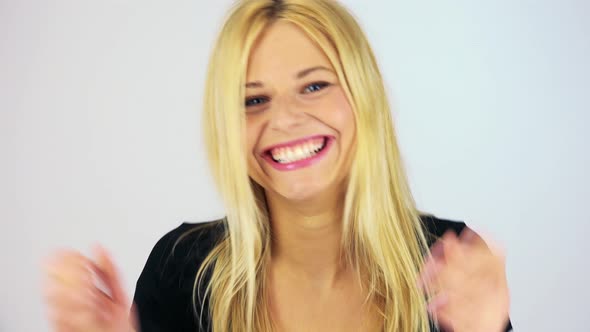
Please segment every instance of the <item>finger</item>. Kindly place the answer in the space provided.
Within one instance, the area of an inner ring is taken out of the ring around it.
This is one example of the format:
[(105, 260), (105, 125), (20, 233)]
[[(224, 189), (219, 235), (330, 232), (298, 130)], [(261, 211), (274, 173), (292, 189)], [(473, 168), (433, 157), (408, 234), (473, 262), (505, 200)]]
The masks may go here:
[(92, 289), (84, 287), (82, 288), (73, 288), (67, 285), (57, 283), (45, 287), (43, 291), (45, 302), (54, 308), (71, 312), (91, 309), (96, 305), (97, 295)]
[(431, 316), (434, 322), (436, 322), (438, 328), (439, 329), (435, 331), (456, 332), (456, 331), (453, 325), (452, 319), (449, 319), (448, 315), (443, 313), (431, 313)]
[(427, 310), (429, 314), (437, 325), (445, 331), (455, 331), (452, 327), (452, 316), (450, 316), (448, 312), (449, 300), (449, 293), (442, 291), (427, 302)]
[(474, 329), (466, 328), (467, 324), (473, 315), (472, 312), (473, 306), (469, 301), (465, 299), (461, 293), (446, 290), (442, 292), (428, 304), (428, 311), (438, 324), (442, 327), (444, 331), (472, 331)]
[[(64, 286), (64, 290), (58, 290), (54, 296), (50, 295), (47, 300), (51, 321), (63, 328), (57, 331), (64, 331), (79, 326), (89, 325), (96, 326), (111, 322), (116, 308), (113, 304), (112, 299), (100, 290), (95, 288), (84, 295), (82, 291), (74, 291)], [(87, 329), (83, 329), (77, 328), (72, 331), (90, 331)]]
[(450, 290), (461, 289), (462, 285), (473, 276), (476, 271), (474, 272), (469, 269), (469, 262), (461, 261), (455, 261), (440, 263), (440, 260), (437, 265), (429, 262), (429, 265), (425, 266), (423, 275), (421, 275), (423, 281), (428, 288), (437, 292), (444, 290)]
[[(495, 311), (492, 307), (491, 309), (482, 296), (484, 294), (477, 294), (467, 293), (460, 290), (453, 291), (449, 290), (445, 290), (439, 294), (447, 298), (433, 299), (429, 305), (428, 309), (430, 314), (435, 318), (438, 324), (444, 328), (444, 331), (473, 331), (482, 326), (489, 326), (484, 318)], [(498, 329), (484, 329), (487, 331), (495, 331)]]
[(486, 254), (490, 252), (490, 248), (487, 245), (485, 240), (478, 234), (470, 228), (466, 227), (461, 233), (459, 239), (459, 243), (460, 241), (462, 247), (471, 251), (472, 252), (486, 253)]
[(463, 249), (455, 232), (450, 230), (444, 234), (440, 240), (443, 246), (445, 261), (451, 265), (457, 263), (461, 263), (463, 256)]
[(457, 239), (457, 235), (454, 230), (449, 230), (445, 232), (441, 238), (441, 239), (445, 244), (448, 243), (450, 244), (451, 243), (457, 242), (458, 238)]
[(43, 278), (42, 294), (46, 303), (51, 306), (57, 308), (67, 308), (68, 310), (75, 311), (91, 306), (95, 294), (93, 292), (92, 274), (88, 266), (88, 260), (76, 253), (70, 252), (61, 252), (48, 259), (44, 264), (45, 274)]
[(484, 242), (478, 234), (468, 227), (465, 227), (461, 233), (459, 237), (460, 242), (469, 244), (473, 244), (479, 242)]
[(51, 323), (55, 328), (56, 331), (91, 331), (90, 327), (96, 326), (98, 316), (97, 313), (101, 311), (95, 300), (89, 300), (83, 303), (74, 298), (66, 298), (62, 296), (58, 300), (48, 307), (47, 314)]
[(432, 245), (430, 249), (430, 253), (434, 258), (439, 259), (443, 259), (444, 261), (444, 245), (442, 242), (442, 240), (438, 240)]
[(461, 266), (466, 274), (481, 274), (482, 271), (487, 273), (490, 268), (494, 269), (499, 265), (504, 265), (505, 261), (504, 254), (500, 248), (491, 241), (489, 246), (477, 233), (467, 228), (460, 234), (460, 239), (463, 257)]
[(448, 293), (449, 292), (441, 291), (429, 301), (428, 300), (427, 309), (430, 313), (437, 313), (444, 306), (449, 302), (449, 298)]
[(95, 311), (97, 319), (100, 324), (106, 324), (112, 321), (116, 318), (117, 311), (120, 310), (121, 304), (114, 302), (112, 297), (107, 293), (99, 289), (98, 291), (100, 295), (97, 300), (97, 307)]
[(418, 281), (419, 287), (423, 290), (429, 292), (440, 288), (440, 284), (437, 279), (439, 274), (446, 266), (446, 259), (445, 248), (450, 246), (455, 242), (457, 242), (454, 232), (447, 232), (432, 245), (427, 259), (421, 270)]
[(53, 331), (61, 332), (80, 331), (87, 331), (89, 326), (91, 325), (91, 319), (84, 316), (89, 314), (87, 313), (81, 313), (69, 314), (65, 312), (61, 311), (54, 311), (48, 313), (48, 319)]
[(429, 291), (433, 291), (439, 286), (436, 282), (440, 273), (444, 268), (445, 263), (432, 257), (427, 260), (422, 269), (419, 275), (418, 285), (422, 290)]
[(105, 284), (110, 292), (110, 294), (114, 301), (120, 304), (127, 305), (129, 302), (125, 291), (123, 288), (119, 273), (110, 255), (103, 247), (97, 245), (94, 247), (94, 251), (96, 258), (96, 272)]
[(55, 254), (51, 257), (45, 260), (43, 267), (45, 274), (45, 282), (60, 282), (75, 285), (84, 285), (91, 282), (91, 261), (77, 252), (67, 251), (63, 251)]
[(440, 240), (434, 243), (430, 248), (425, 261), (420, 271), (417, 282), (419, 286), (422, 290), (429, 280), (433, 279), (435, 274), (440, 268), (440, 263), (444, 262), (444, 246)]

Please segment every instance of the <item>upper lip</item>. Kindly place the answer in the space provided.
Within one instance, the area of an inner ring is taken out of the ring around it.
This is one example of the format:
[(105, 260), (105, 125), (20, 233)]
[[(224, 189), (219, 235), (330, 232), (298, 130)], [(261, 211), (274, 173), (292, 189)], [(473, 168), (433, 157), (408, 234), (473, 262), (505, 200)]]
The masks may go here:
[(274, 145), (266, 147), (267, 148), (262, 149), (262, 153), (263, 155), (269, 153), (274, 149), (277, 148), (287, 147), (296, 145), (309, 140), (317, 138), (323, 138), (329, 136), (327, 135), (311, 135), (313, 136), (308, 136), (294, 140)]

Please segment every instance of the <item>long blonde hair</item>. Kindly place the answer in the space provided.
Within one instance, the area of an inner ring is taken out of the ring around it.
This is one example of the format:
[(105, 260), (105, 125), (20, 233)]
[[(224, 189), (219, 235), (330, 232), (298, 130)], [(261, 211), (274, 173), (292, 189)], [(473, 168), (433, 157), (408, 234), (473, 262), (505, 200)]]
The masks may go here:
[(225, 225), (228, 234), (215, 246), (199, 269), (195, 282), (195, 292), (209, 270), (210, 278), (204, 296), (208, 297), (213, 332), (273, 331), (273, 325), (268, 309), (265, 272), (270, 260), (270, 225), (264, 190), (248, 176), (245, 142), (244, 87), (249, 54), (253, 45), (264, 29), (277, 20), (283, 20), (297, 25), (322, 49), (331, 62), (353, 109), (356, 123), (356, 148), (350, 171), (343, 211), (343, 228), (342, 247), (349, 262), (364, 276), (368, 292), (367, 300), (376, 305), (382, 315), (384, 331), (427, 331), (429, 327), (424, 295), (415, 284), (427, 247), (419, 214), (415, 206), (402, 165), (385, 90), (377, 63), (366, 37), (352, 15), (334, 0), (243, 0), (236, 3), (226, 20), (211, 55), (204, 99), (204, 130), (208, 156), (213, 174), (226, 209)]

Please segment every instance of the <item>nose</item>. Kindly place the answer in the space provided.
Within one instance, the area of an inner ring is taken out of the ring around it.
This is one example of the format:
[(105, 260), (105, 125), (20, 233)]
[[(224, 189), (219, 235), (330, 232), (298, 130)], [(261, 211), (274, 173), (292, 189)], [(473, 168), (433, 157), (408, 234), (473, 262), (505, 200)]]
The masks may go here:
[(269, 125), (271, 129), (279, 131), (288, 132), (302, 125), (305, 120), (305, 115), (303, 109), (294, 101), (287, 98), (281, 100), (276, 100), (271, 110), (271, 117), (269, 121)]

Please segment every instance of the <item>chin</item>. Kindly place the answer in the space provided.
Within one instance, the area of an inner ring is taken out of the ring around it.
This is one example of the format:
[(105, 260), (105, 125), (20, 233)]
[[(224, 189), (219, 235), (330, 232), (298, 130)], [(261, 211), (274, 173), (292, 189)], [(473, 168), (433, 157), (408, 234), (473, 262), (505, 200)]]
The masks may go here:
[(288, 185), (282, 186), (275, 191), (284, 198), (289, 201), (298, 202), (303, 201), (307, 201), (318, 197), (318, 195), (324, 190), (321, 190), (323, 186), (316, 183), (306, 183), (298, 182)]

